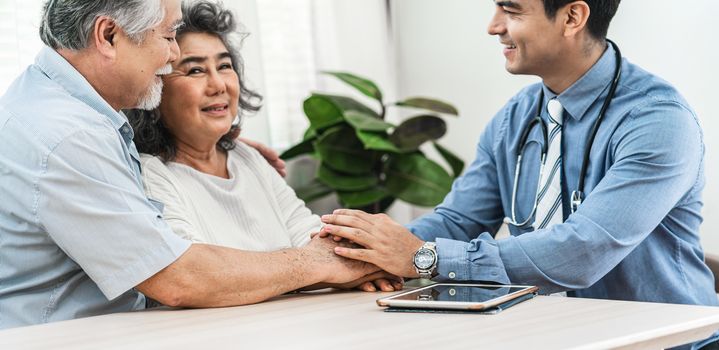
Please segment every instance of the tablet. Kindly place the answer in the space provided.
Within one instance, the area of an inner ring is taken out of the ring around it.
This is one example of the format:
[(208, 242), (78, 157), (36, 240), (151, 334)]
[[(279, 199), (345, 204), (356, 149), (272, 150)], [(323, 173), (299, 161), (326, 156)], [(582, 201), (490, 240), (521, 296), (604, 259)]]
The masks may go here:
[(391, 307), (425, 309), (466, 310), (478, 311), (492, 308), (517, 298), (537, 291), (538, 286), (508, 285), (470, 284), (446, 283), (439, 283), (395, 294), (385, 298), (378, 299), (377, 304), (381, 307)]

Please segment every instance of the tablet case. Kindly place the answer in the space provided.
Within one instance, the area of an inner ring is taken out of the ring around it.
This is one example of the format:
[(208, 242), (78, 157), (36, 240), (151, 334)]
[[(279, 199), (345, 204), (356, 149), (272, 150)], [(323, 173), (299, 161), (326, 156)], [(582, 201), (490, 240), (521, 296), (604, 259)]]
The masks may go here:
[(413, 308), (391, 307), (385, 308), (384, 312), (395, 312), (418, 313), (450, 313), (473, 314), (486, 314), (491, 315), (496, 314), (526, 300), (532, 299), (537, 293), (530, 293), (525, 295), (524, 295), (508, 301), (491, 308), (479, 310), (463, 310), (441, 309), (423, 309)]

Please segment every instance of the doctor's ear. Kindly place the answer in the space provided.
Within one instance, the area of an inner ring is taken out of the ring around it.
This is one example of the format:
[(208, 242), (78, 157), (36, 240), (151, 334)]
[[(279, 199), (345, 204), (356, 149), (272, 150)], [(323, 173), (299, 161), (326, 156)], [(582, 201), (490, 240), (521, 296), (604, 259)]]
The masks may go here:
[(120, 29), (113, 19), (106, 16), (99, 16), (96, 20), (90, 37), (91, 41), (102, 55), (108, 58), (114, 58), (116, 55), (116, 49), (117, 39), (120, 34)]
[(565, 29), (563, 34), (566, 36), (574, 36), (586, 28), (587, 22), (590, 15), (590, 9), (588, 4), (583, 1), (575, 1), (568, 4), (557, 14), (562, 16), (563, 24)]

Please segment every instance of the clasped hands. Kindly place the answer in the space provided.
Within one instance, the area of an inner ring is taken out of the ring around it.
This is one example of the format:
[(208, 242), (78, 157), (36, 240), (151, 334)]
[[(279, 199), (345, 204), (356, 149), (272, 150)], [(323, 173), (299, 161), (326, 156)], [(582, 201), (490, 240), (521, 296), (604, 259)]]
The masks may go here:
[[(369, 214), (359, 210), (339, 209), (330, 214), (322, 216), (322, 221), (326, 224), (318, 234), (313, 235), (313, 239), (332, 237), (336, 242), (340, 242), (344, 239), (346, 243), (334, 247), (334, 253), (342, 257), (364, 262), (371, 264), (383, 270), (365, 276), (357, 280), (339, 285), (333, 285), (340, 288), (357, 288), (367, 291), (393, 291), (402, 289), (402, 277), (419, 277), (413, 265), (413, 254), (425, 243), (405, 228), (392, 220), (389, 216), (382, 214)], [(282, 176), (286, 176), (286, 165), (273, 150), (260, 143), (245, 139), (238, 139), (243, 142), (258, 150), (268, 162)]]
[(391, 274), (402, 277), (419, 277), (412, 261), (414, 254), (425, 243), (401, 225), (397, 223), (385, 214), (369, 214), (359, 210), (339, 209), (330, 214), (322, 216), (322, 221), (326, 224), (318, 235), (323, 238), (331, 236), (337, 242), (344, 240), (351, 242), (353, 246), (341, 245), (334, 248), (334, 252), (339, 256), (372, 264)]

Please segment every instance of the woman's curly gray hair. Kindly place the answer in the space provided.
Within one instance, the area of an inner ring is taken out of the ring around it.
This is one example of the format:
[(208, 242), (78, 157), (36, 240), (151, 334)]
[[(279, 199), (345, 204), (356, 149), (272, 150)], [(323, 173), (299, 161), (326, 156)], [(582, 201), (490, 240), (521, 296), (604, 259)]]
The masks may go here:
[[(185, 0), (182, 5), (183, 19), (183, 25), (177, 32), (177, 39), (188, 33), (207, 33), (217, 36), (229, 51), (234, 69), (237, 74), (240, 86), (239, 105), (240, 118), (245, 111), (255, 112), (262, 108), (260, 104), (262, 97), (256, 92), (247, 88), (244, 82), (244, 70), (243, 61), (237, 49), (233, 43), (232, 37), (236, 31), (236, 25), (233, 14), (219, 3), (208, 1), (189, 1)], [(166, 162), (176, 159), (176, 145), (174, 137), (163, 124), (159, 107), (153, 110), (146, 110), (134, 109), (125, 111), (135, 134), (134, 140), (139, 152), (159, 156)], [(234, 138), (237, 134), (239, 125), (233, 125), (229, 132), (221, 137), (217, 145), (226, 151), (235, 147)]]

